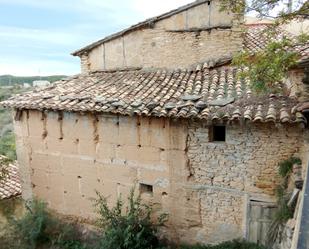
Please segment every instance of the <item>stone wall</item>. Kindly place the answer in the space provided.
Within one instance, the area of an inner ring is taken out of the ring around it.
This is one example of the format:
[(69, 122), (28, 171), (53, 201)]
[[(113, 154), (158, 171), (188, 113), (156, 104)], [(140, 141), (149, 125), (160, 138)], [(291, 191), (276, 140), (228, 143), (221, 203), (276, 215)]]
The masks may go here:
[[(61, 213), (80, 216), (87, 218), (93, 218), (93, 207), (89, 198), (95, 197), (95, 190), (99, 191), (106, 196), (110, 196), (110, 201), (114, 202), (121, 194), (126, 195), (136, 182), (154, 186), (153, 201), (164, 204), (164, 199), (169, 193), (171, 174), (173, 162), (178, 163), (184, 156), (185, 143), (186, 139), (185, 127), (176, 123), (172, 125), (170, 121), (162, 119), (131, 118), (108, 115), (100, 116), (72, 114), (66, 113), (64, 115), (51, 112), (46, 114), (34, 111), (23, 113), (22, 120), (16, 122), (16, 128), (24, 127), (16, 130), (17, 136), (24, 138), (17, 141), (24, 147), (23, 153), (18, 153), (18, 157), (25, 169), (23, 175), (26, 180), (29, 174), (32, 181), (25, 180), (23, 186), (26, 196), (31, 196), (31, 188), (34, 195), (47, 200), (51, 208), (55, 209)], [(26, 153), (28, 158), (23, 158)]]
[(274, 201), (273, 190), (277, 182), (277, 166), (278, 162), (302, 151), (302, 131), (298, 126), (277, 126), (264, 124), (256, 125), (251, 124), (245, 125), (236, 124), (227, 126), (226, 143), (209, 142), (207, 126), (200, 122), (140, 117), (126, 117), (114, 115), (98, 115), (88, 114), (24, 111), (21, 120), (15, 123), (18, 147), (23, 146), (23, 150), (18, 150), (18, 158), (23, 168), (25, 197), (33, 195), (46, 200), (50, 207), (63, 214), (81, 217), (87, 220), (95, 218), (91, 198), (95, 197), (95, 189), (108, 197), (111, 204), (121, 195), (126, 196), (134, 185), (145, 184), (153, 186), (153, 193), (141, 194), (144, 200), (153, 204), (157, 212), (167, 212), (170, 216), (165, 232), (173, 241), (212, 243), (247, 236), (247, 207), (250, 199)]
[(208, 129), (198, 124), (190, 126), (189, 133), (190, 138), (188, 148), (188, 156), (190, 161), (191, 181), (197, 184), (205, 184), (211, 186), (226, 188), (231, 188), (240, 191), (257, 194), (262, 194), (273, 195), (275, 186), (278, 182), (277, 168), (279, 162), (288, 158), (299, 151), (303, 142), (303, 137), (299, 135), (300, 130), (295, 127), (281, 127), (277, 128), (272, 124), (243, 126), (233, 125), (227, 127), (226, 136), (226, 142), (223, 143), (219, 142), (209, 143)]
[[(165, 68), (170, 69), (190, 67), (194, 64), (203, 62), (207, 60), (230, 56), (241, 49), (243, 40), (240, 19), (242, 18), (231, 13), (220, 11), (220, 2), (218, 0), (205, 3), (158, 21), (150, 25), (150, 27), (144, 27), (140, 29), (129, 32), (124, 35), (105, 42), (88, 52), (81, 55), (81, 68), (83, 73), (91, 71), (115, 69), (116, 68), (138, 67), (149, 68)], [(213, 27), (215, 29), (208, 29)]]

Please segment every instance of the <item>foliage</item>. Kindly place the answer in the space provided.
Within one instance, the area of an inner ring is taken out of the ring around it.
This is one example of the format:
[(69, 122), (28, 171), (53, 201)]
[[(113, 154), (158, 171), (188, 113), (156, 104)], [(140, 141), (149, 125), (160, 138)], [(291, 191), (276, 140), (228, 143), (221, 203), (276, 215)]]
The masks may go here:
[(16, 160), (16, 155), (15, 140), (15, 136), (13, 132), (11, 131), (6, 133), (1, 137), (0, 142), (0, 155), (3, 155), (7, 157), (12, 160)]
[(292, 42), (289, 38), (285, 37), (280, 41), (275, 41), (271, 42), (267, 45), (265, 49), (258, 52), (253, 56), (247, 51), (243, 51), (236, 55), (233, 60), (233, 64), (237, 66), (244, 67), (249, 70), (244, 70), (239, 76), (243, 78), (249, 78), (252, 86), (252, 87), (257, 93), (270, 91), (271, 92), (280, 92), (282, 88), (282, 80), (287, 77), (289, 68), (296, 65), (298, 58), (298, 54), (291, 51), (287, 51), (287, 47), (292, 46)]
[[(10, 110), (4, 109), (0, 107), (0, 155), (4, 155), (12, 160), (16, 160), (15, 139), (15, 137), (13, 131), (13, 123)], [(7, 99), (12, 95), (21, 93), (25, 91), (26, 90), (18, 87), (16, 87), (9, 89), (5, 89), (0, 87), (0, 101), (6, 100)]]
[(290, 157), (290, 158), (279, 163), (279, 174), (282, 178), (281, 184), (277, 187), (276, 191), (277, 201), (277, 209), (273, 221), (269, 230), (268, 236), (268, 240), (269, 244), (273, 244), (277, 238), (277, 237), (281, 235), (281, 228), (289, 219), (293, 218), (295, 207), (294, 205), (289, 206), (288, 204), (291, 194), (287, 191), (288, 185), (288, 181), (293, 169), (293, 164), (302, 164), (301, 159), (294, 157)]
[(248, 1), (242, 0), (221, 0), (222, 6), (221, 10), (230, 10), (235, 13), (250, 13), (256, 14), (260, 18), (266, 18), (277, 19), (278, 23), (288, 22), (292, 20), (309, 18), (309, 4), (307, 0), (252, 0)]
[(6, 218), (9, 219), (11, 219), (18, 207), (22, 206), (23, 202), (22, 198), (20, 197), (15, 197), (15, 198), (0, 200), (0, 214)]
[(294, 157), (290, 157), (290, 158), (279, 163), (279, 172), (280, 176), (284, 178), (288, 176), (292, 172), (293, 168), (293, 165), (296, 164), (301, 165), (301, 159)]
[(4, 180), (5, 179), (6, 179), (8, 171), (7, 173), (7, 169), (5, 165), (1, 164), (0, 167), (0, 181)]
[(44, 76), (43, 77), (39, 76), (31, 76), (25, 77), (21, 76), (3, 75), (1, 75), (0, 78), (0, 86), (17, 84), (19, 85), (25, 83), (29, 83), (30, 85), (33, 81), (38, 80), (46, 80), (51, 82), (55, 82), (67, 76), (62, 75)]
[(8, 172), (7, 167), (11, 161), (9, 158), (4, 157), (0, 157), (0, 181), (4, 180), (7, 176)]
[(204, 245), (206, 246), (201, 245), (193, 246), (181, 246), (180, 249), (267, 249), (263, 246), (259, 245), (242, 240), (234, 240), (232, 241), (224, 242), (220, 244), (212, 246), (208, 245), (210, 246)]
[(134, 189), (132, 189), (128, 198), (128, 207), (125, 209), (124, 203), (120, 197), (117, 201), (115, 207), (109, 208), (107, 201), (107, 199), (97, 192), (98, 198), (95, 202), (95, 206), (99, 215), (98, 225), (103, 230), (103, 237), (101, 241), (101, 248), (118, 249), (149, 249), (159, 247), (159, 241), (157, 237), (157, 228), (165, 223), (167, 216), (162, 214), (158, 219), (158, 224), (154, 225), (151, 219), (152, 209), (149, 205), (142, 204), (141, 196), (135, 197), (134, 193)]
[(289, 69), (297, 64), (299, 57), (294, 48), (296, 47), (300, 48), (301, 45), (308, 44), (309, 40), (309, 35), (304, 33), (291, 38), (284, 36), (280, 39), (273, 39), (278, 36), (278, 32), (281, 32), (279, 28), (281, 25), (296, 19), (301, 21), (305, 18), (309, 18), (309, 1), (303, 0), (294, 1), (290, 0), (253, 0), (249, 1), (241, 0), (221, 0), (222, 6), (221, 10), (233, 11), (235, 13), (241, 14), (246, 13), (255, 14), (260, 18), (269, 18), (274, 21), (273, 25), (268, 25), (268, 28), (260, 35), (267, 40), (271, 41), (266, 47), (259, 52), (252, 54), (245, 50), (239, 53), (233, 60), (233, 64), (239, 67), (244, 67), (248, 69), (239, 76), (242, 77), (247, 77), (250, 81), (254, 89), (258, 92), (278, 92), (283, 81), (286, 77)]
[(215, 246), (204, 246), (200, 245), (184, 246), (161, 246), (157, 237), (157, 228), (165, 223), (166, 219), (166, 215), (159, 216), (157, 225), (152, 224), (150, 217), (152, 214), (151, 208), (141, 203), (140, 197), (134, 197), (134, 190), (132, 190), (128, 199), (129, 204), (126, 210), (123, 210), (124, 204), (120, 198), (114, 208), (107, 207), (106, 199), (100, 195), (95, 202), (100, 215), (99, 223), (102, 233), (96, 234), (87, 237), (83, 236), (75, 223), (60, 220), (51, 214), (46, 208), (46, 204), (40, 201), (36, 200), (27, 203), (27, 213), (20, 220), (11, 219), (9, 226), (5, 229), (5, 233), (0, 235), (0, 241), (1, 249), (75, 249), (117, 249), (130, 248), (145, 249), (149, 248), (154, 249), (264, 249), (264, 247), (255, 244), (240, 240), (225, 242)]
[(81, 240), (81, 235), (76, 227), (71, 223), (63, 222), (51, 215), (46, 208), (46, 204), (37, 200), (35, 200), (27, 203), (27, 213), (20, 220), (11, 219), (10, 223), (6, 229), (6, 233), (0, 237), (0, 243), (3, 249), (17, 249), (21, 248), (26, 249), (34, 249), (43, 247), (58, 249), (86, 249)]

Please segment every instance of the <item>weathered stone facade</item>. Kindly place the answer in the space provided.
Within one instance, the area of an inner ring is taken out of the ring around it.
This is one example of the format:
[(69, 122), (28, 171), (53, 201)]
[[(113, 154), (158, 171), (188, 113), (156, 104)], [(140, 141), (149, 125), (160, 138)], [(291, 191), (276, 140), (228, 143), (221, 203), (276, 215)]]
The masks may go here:
[(198, 124), (197, 127), (191, 126), (189, 130), (190, 139), (188, 149), (188, 153), (192, 175), (192, 181), (198, 184), (204, 184), (217, 187), (232, 188), (239, 191), (243, 191), (252, 193), (272, 195), (276, 186), (277, 178), (277, 167), (279, 162), (298, 152), (302, 143), (302, 137), (299, 135), (301, 130), (294, 127), (273, 127), (273, 124), (267, 125), (247, 125), (239, 126), (239, 124), (227, 127), (226, 143), (209, 143), (208, 129)]
[[(309, 151), (305, 117), (297, 107), (298, 101), (287, 96), (298, 96), (304, 90), (302, 82), (303, 69), (292, 71), (287, 85), (290, 92), (285, 95), (255, 96), (247, 79), (237, 79), (236, 72), (243, 69), (232, 69), (228, 64), (232, 56), (243, 48), (244, 43), (242, 17), (226, 11), (221, 13), (219, 0), (207, 1), (201, 0), (179, 9), (139, 24), (78, 51), (74, 55), (80, 56), (82, 74), (51, 87), (7, 102), (6, 106), (14, 107), (17, 112), (15, 116), (15, 128), (18, 158), (23, 182), (23, 197), (27, 199), (35, 196), (46, 201), (51, 208), (62, 214), (75, 216), (90, 220), (96, 217), (91, 200), (95, 196), (95, 190), (108, 197), (111, 205), (121, 196), (125, 197), (134, 186), (141, 192), (144, 201), (152, 204), (157, 212), (169, 213), (169, 220), (164, 234), (175, 242), (199, 243), (215, 243), (236, 238), (249, 238), (249, 211), (251, 202), (275, 203), (274, 189), (279, 182), (278, 163), (292, 156), (299, 156), (307, 166)], [(226, 125), (224, 142), (213, 141), (211, 134), (214, 124)], [(259, 47), (254, 40), (260, 33), (256, 31), (251, 33), (250, 51), (256, 52)]]
[[(207, 126), (199, 122), (152, 118), (130, 117), (111, 115), (101, 115), (64, 113), (31, 111), (24, 111), (21, 120), (15, 123), (19, 145), (23, 147), (23, 153), (18, 154), (19, 162), (23, 165), (24, 183), (24, 196), (36, 196), (48, 202), (51, 208), (63, 214), (91, 219), (95, 217), (92, 204), (89, 198), (95, 197), (95, 189), (109, 197), (111, 204), (121, 195), (126, 196), (134, 185), (145, 184), (153, 186), (153, 193), (143, 194), (143, 198), (154, 205), (157, 212), (167, 212), (169, 216), (167, 231), (168, 237), (176, 241), (212, 243), (247, 236), (247, 208), (249, 199), (274, 201), (273, 190), (278, 182), (277, 171), (278, 162), (302, 151), (302, 128), (289, 126), (276, 127), (272, 125), (235, 124), (227, 126), (226, 142), (209, 142)], [(30, 178), (27, 183), (28, 174)]]
[(220, 1), (201, 1), (202, 3), (194, 7), (187, 9), (176, 14), (149, 24), (136, 30), (133, 30), (113, 39), (108, 39), (91, 50), (80, 55), (81, 59), (81, 67), (83, 74), (92, 71), (135, 67), (150, 68), (164, 68), (171, 69), (188, 67), (206, 60), (224, 57), (230, 57), (241, 49), (243, 40), (242, 33), (242, 17), (231, 13), (220, 11)]

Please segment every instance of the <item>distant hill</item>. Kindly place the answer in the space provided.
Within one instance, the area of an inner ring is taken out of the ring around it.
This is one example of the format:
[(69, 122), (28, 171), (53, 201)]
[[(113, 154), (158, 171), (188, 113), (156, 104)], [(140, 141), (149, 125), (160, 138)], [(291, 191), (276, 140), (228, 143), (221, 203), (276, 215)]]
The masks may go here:
[(64, 75), (63, 75), (41, 76), (43, 77), (37, 76), (20, 76), (4, 75), (0, 75), (0, 86), (6, 85), (10, 85), (27, 83), (31, 84), (33, 81), (38, 80), (46, 80), (52, 82), (54, 82), (63, 78), (68, 77)]

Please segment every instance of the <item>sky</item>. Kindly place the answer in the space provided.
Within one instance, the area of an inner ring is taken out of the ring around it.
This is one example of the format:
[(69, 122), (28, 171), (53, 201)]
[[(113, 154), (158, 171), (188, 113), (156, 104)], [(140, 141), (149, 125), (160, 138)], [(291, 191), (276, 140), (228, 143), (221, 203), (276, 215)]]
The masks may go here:
[(147, 18), (152, 17), (194, 1), (195, 0), (158, 0), (154, 1), (144, 0), (0, 0), (0, 75), (7, 74), (22, 76), (38, 75), (42, 76), (47, 75), (72, 75), (80, 72), (80, 67), (79, 58), (71, 55), (72, 52), (86, 45), (132, 25)]

